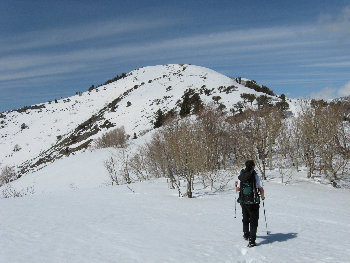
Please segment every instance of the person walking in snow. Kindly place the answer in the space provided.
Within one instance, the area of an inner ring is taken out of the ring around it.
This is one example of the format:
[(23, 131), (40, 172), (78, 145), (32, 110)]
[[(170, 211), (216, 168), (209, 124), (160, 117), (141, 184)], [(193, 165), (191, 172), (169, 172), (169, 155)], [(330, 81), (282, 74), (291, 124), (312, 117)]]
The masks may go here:
[(263, 182), (261, 178), (254, 169), (255, 168), (255, 164), (253, 160), (248, 160), (245, 164), (245, 169), (242, 169), (238, 177), (239, 181), (235, 181), (236, 191), (239, 191), (239, 197), (237, 201), (241, 205), (242, 209), (242, 217), (244, 238), (249, 241), (248, 247), (253, 247), (257, 245), (255, 243), (259, 217), (260, 199), (264, 200), (265, 199), (263, 186)]

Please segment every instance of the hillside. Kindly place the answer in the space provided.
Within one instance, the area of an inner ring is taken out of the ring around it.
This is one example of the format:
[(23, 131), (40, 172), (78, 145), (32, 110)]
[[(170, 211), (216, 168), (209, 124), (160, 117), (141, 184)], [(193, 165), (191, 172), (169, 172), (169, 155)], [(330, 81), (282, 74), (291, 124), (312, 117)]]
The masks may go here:
[(160, 179), (117, 186), (105, 186), (108, 179), (107, 173), (103, 171), (103, 162), (110, 150), (91, 151), (70, 158), (62, 159), (34, 174), (23, 177), (13, 183), (13, 187), (24, 188), (28, 186), (34, 186), (36, 194), (16, 199), (0, 199), (0, 205), (5, 212), (0, 214), (0, 262), (49, 262), (53, 263), (104, 262), (249, 262), (347, 262), (350, 255), (349, 223), (344, 219), (350, 216), (348, 208), (350, 193), (347, 189), (335, 189), (329, 186), (309, 182), (296, 174), (291, 182), (285, 185), (273, 180), (265, 181), (266, 198), (265, 202), (267, 229), (272, 233), (267, 236), (263, 210), (261, 206), (257, 242), (257, 247), (249, 249), (242, 237), (241, 207), (237, 206), (237, 218), (234, 218), (235, 193), (233, 189), (234, 179), (230, 181), (226, 188), (212, 192), (196, 183), (196, 190), (192, 199), (177, 197), (177, 191), (168, 189), (165, 179)]
[[(126, 131), (130, 135), (143, 133), (152, 128), (155, 113), (159, 108), (165, 112), (174, 108), (178, 109), (177, 103), (182, 97), (186, 90), (192, 89), (199, 93), (203, 102), (208, 103), (213, 101), (213, 96), (221, 97), (219, 102), (226, 106), (227, 112), (243, 99), (239, 96), (243, 93), (252, 93), (258, 96), (263, 94), (238, 83), (233, 79), (206, 68), (190, 65), (166, 65), (141, 68), (127, 74), (116, 81), (90, 90), (86, 92), (79, 92), (74, 96), (67, 98), (35, 105), (18, 110), (1, 113), (0, 118), (0, 166), (15, 166), (20, 175), (38, 169), (47, 164), (65, 156), (65, 150), (68, 146), (71, 153), (83, 151), (91, 144), (92, 140), (98, 137), (110, 128), (124, 126)], [(294, 103), (290, 103), (292, 111), (295, 107)], [(233, 89), (224, 89), (231, 86)], [(278, 97), (274, 97), (277, 102)]]
[[(125, 156), (138, 151), (138, 147), (151, 140), (152, 136), (164, 129), (151, 130), (138, 138), (129, 141), (126, 148), (109, 148), (94, 150), (82, 148), (64, 158), (60, 157), (61, 142), (83, 130), (80, 143), (85, 143), (108, 129), (100, 127), (107, 121), (117, 124), (113, 114), (118, 114), (124, 122), (128, 133), (152, 128), (151, 118), (160, 105), (166, 110), (175, 105), (175, 93), (172, 103), (155, 105), (151, 111), (142, 111), (150, 102), (147, 94), (140, 93), (131, 100), (133, 92), (140, 91), (141, 87), (129, 92), (104, 106), (91, 117), (89, 122), (81, 123), (70, 131), (48, 150), (55, 158), (28, 172), (25, 176), (0, 187), (0, 197), (22, 197), (20, 198), (0, 198), (0, 205), (5, 212), (0, 214), (0, 262), (136, 262), (331, 262), (347, 262), (350, 255), (349, 223), (344, 220), (350, 216), (348, 209), (350, 193), (348, 189), (333, 188), (326, 177), (316, 174), (311, 178), (307, 178), (308, 169), (304, 166), (296, 167), (289, 160), (275, 159), (275, 169), (267, 169), (267, 178), (264, 182), (266, 200), (261, 208), (257, 238), (257, 247), (247, 249), (247, 243), (242, 237), (241, 209), (237, 203), (235, 219), (235, 202), (236, 194), (233, 186), (240, 168), (235, 165), (213, 171), (209, 174), (197, 174), (193, 178), (193, 198), (179, 198), (178, 189), (170, 189), (169, 178), (157, 178), (157, 172), (146, 178), (138, 177), (137, 170), (132, 170), (132, 182), (127, 185), (124, 176), (126, 168)], [(114, 168), (120, 180), (121, 185), (112, 185), (111, 174), (107, 171), (106, 163), (112, 156), (116, 162)], [(219, 96), (240, 100), (239, 86), (236, 91), (228, 94), (216, 91)], [(180, 183), (179, 190), (186, 194), (186, 176), (176, 175)], [(40, 114), (39, 110), (32, 109), (22, 116)], [(205, 175), (215, 178), (212, 190)], [(63, 110), (61, 114), (64, 121), (69, 112)], [(101, 92), (91, 91), (90, 98)], [(185, 87), (177, 96), (182, 97)], [(213, 97), (204, 95), (209, 102)], [(277, 144), (287, 139), (283, 136)], [(132, 116), (140, 116), (139, 121)], [(266, 213), (267, 222), (264, 216), (264, 208)], [(206, 188), (202, 183), (206, 179)], [(127, 107), (127, 100), (132, 104)], [(47, 157), (49, 152), (42, 152)], [(192, 121), (196, 118), (186, 118)]]

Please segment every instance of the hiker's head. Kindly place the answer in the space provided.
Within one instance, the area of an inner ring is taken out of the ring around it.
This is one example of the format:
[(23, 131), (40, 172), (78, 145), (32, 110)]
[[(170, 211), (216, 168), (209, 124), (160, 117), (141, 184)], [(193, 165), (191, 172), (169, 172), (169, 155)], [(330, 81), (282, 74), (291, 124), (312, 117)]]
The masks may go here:
[(246, 170), (250, 171), (250, 170), (254, 169), (255, 165), (254, 161), (252, 160), (248, 160), (245, 162)]

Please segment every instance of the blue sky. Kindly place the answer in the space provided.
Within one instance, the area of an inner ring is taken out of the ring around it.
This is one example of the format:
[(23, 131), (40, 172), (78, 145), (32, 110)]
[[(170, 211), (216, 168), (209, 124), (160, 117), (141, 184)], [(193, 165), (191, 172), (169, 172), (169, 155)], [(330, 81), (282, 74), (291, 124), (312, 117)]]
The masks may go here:
[(283, 93), (290, 97), (331, 98), (350, 95), (350, 2), (341, 0), (325, 1), (320, 0), (286, 1), (275, 0), (183, 1), (150, 0), (146, 1), (81, 1), (33, 1), (0, 0), (0, 112), (73, 95), (78, 91), (86, 91), (92, 84), (97, 85), (123, 72), (127, 72), (143, 66), (175, 63), (186, 63), (207, 67), (229, 76), (239, 76), (255, 80), (259, 83), (267, 86), (279, 94)]

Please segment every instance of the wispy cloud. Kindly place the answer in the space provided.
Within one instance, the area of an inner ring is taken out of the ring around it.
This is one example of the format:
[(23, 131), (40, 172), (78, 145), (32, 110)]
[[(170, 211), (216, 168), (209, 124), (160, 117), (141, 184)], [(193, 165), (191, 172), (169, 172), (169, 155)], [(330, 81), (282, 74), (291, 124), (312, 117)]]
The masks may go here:
[(326, 100), (335, 98), (336, 97), (341, 97), (350, 96), (350, 81), (348, 82), (340, 88), (332, 88), (326, 87), (316, 92), (311, 93), (309, 96), (311, 98), (318, 99), (322, 99)]
[(32, 49), (40, 49), (40, 48), (57, 46), (94, 39), (100, 39), (108, 37), (117, 37), (123, 34), (137, 32), (144, 30), (149, 30), (169, 26), (175, 24), (176, 22), (168, 20), (169, 21), (161, 20), (146, 20), (128, 21), (115, 20), (105, 21), (100, 21), (92, 23), (73, 26), (66, 28), (54, 28), (54, 29), (29, 32), (19, 35), (0, 39), (0, 50), (3, 52), (16, 51), (20, 50), (20, 51)]
[(343, 87), (338, 90), (338, 92), (337, 92), (340, 97), (349, 96), (350, 94), (350, 81), (346, 83)]
[[(288, 26), (254, 27), (237, 30), (224, 30), (198, 31), (189, 21), (169, 19), (130, 18), (126, 20), (113, 20), (94, 22), (82, 25), (76, 25), (66, 28), (55, 28), (48, 30), (30, 32), (19, 35), (0, 39), (0, 89), (8, 88), (8, 83), (15, 83), (19, 86), (35, 79), (39, 86), (41, 80), (48, 84), (51, 79), (56, 79), (63, 76), (67, 79), (103, 68), (129, 65), (137, 67), (142, 64), (159, 63), (199, 63), (204, 66), (215, 65), (223, 71), (231, 71), (238, 68), (242, 71), (253, 71), (255, 75), (278, 86), (297, 84), (304, 87), (312, 83), (316, 80), (326, 82), (338, 77), (338, 69), (346, 70), (350, 65), (350, 55), (346, 45), (346, 41), (339, 41), (349, 36), (350, 20), (350, 7), (346, 7), (339, 16), (324, 16), (313, 24)], [(325, 98), (334, 95), (337, 91), (331, 86), (313, 94), (314, 97)], [(184, 32), (174, 30), (175, 34), (167, 34), (172, 28), (183, 29), (185, 25), (193, 28)], [(350, 81), (342, 79), (343, 83)]]
[(321, 90), (317, 92), (316, 92), (310, 94), (310, 98), (317, 99), (321, 99), (328, 100), (334, 98), (337, 90), (333, 88), (326, 87)]
[(320, 24), (326, 32), (331, 33), (340, 33), (342, 37), (343, 37), (349, 40), (350, 38), (350, 34), (349, 36), (350, 30), (350, 6), (346, 6), (341, 12), (341, 13), (335, 16), (334, 15), (332, 16), (328, 14), (324, 14), (320, 16), (319, 22)]
[(314, 67), (322, 67), (333, 68), (337, 68), (350, 67), (350, 60), (346, 60), (348, 61), (335, 62), (323, 63), (310, 64), (307, 66)]
[[(108, 60), (137, 56), (141, 59), (151, 59), (162, 56), (171, 57), (181, 56), (184, 52), (190, 54), (194, 52), (197, 57), (219, 56), (232, 57), (243, 55), (248, 58), (255, 52), (271, 52), (271, 57), (279, 52), (285, 56), (290, 52), (294, 53), (303, 49), (326, 45), (332, 40), (313, 38), (309, 38), (318, 34), (315, 28), (310, 26), (298, 26), (296, 27), (277, 27), (217, 32), (213, 33), (194, 34), (190, 36), (148, 41), (144, 40), (126, 44), (119, 44), (112, 46), (106, 46), (102, 44), (93, 47), (79, 46), (68, 52), (60, 52), (53, 50), (42, 53), (36, 52), (11, 55), (2, 58), (0, 62), (1, 74), (0, 80), (10, 80), (19, 76), (23, 78), (27, 75), (31, 77), (36, 75), (41, 76), (42, 68), (52, 68), (57, 67), (57, 73), (61, 74), (62, 62), (72, 67), (71, 72), (81, 69), (79, 65), (83, 63), (97, 63)], [(102, 26), (100, 24), (83, 27), (77, 27), (63, 30), (66, 37), (59, 42), (55, 42), (54, 37), (48, 37), (61, 33), (55, 32), (44, 32), (36, 41), (36, 33), (34, 39), (29, 45), (37, 47), (53, 44), (57, 45), (85, 39), (98, 39), (103, 36), (109, 36), (115, 33), (129, 32), (143, 28), (150, 28), (159, 27), (163, 22), (155, 22), (141, 25), (137, 23), (127, 26), (113, 27), (114, 22), (109, 22), (101, 31), (97, 30)], [(83, 35), (84, 30), (91, 32)]]
[(78, 65), (80, 64), (69, 65), (65, 64), (63, 65), (51, 65), (34, 70), (25, 70), (16, 72), (12, 72), (7, 74), (1, 74), (0, 77), (0, 81), (6, 81), (13, 80), (26, 79), (45, 76), (65, 74), (65, 73), (69, 73), (80, 70), (87, 67), (83, 64)]

